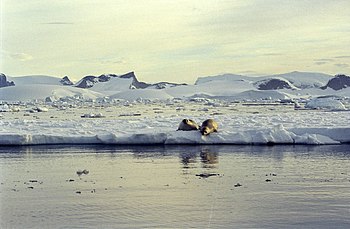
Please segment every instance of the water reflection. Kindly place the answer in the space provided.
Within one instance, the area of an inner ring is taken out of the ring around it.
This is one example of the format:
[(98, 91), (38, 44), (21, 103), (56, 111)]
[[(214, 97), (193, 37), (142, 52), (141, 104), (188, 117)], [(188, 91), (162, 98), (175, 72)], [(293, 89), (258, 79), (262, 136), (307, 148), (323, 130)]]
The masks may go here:
[[(349, 222), (348, 212), (350, 176), (349, 164), (350, 158), (349, 145), (319, 146), (177, 146), (113, 146), (101, 145), (75, 146), (50, 146), (0, 147), (0, 185), (2, 218), (0, 228), (59, 228), (111, 228), (116, 225), (121, 225), (140, 228), (204, 228), (210, 224), (210, 228), (277, 228), (283, 225), (288, 225), (292, 228), (302, 227), (327, 228), (337, 225), (347, 229)], [(77, 169), (88, 169), (89, 173), (78, 178)]]
[(218, 164), (218, 152), (213, 151), (209, 150), (211, 149), (205, 148), (201, 150), (200, 155), (201, 160), (203, 168), (216, 168), (216, 164)]
[(200, 161), (200, 167), (205, 168), (216, 168), (216, 167), (218, 163), (218, 158), (219, 152), (216, 150), (220, 149), (216, 147), (202, 146), (203, 147), (184, 148), (182, 152), (179, 153), (180, 161), (184, 169), (194, 168), (198, 167), (197, 166), (198, 161)]
[(183, 168), (186, 169), (193, 167), (193, 165), (197, 162), (196, 157), (197, 159), (197, 152), (193, 152), (189, 151), (191, 152), (184, 152), (180, 153), (181, 163), (183, 164)]
[(158, 157), (179, 155), (183, 164), (195, 163), (196, 158), (199, 156), (202, 163), (208, 165), (212, 164), (213, 165), (218, 164), (218, 159), (219, 153), (224, 154), (228, 153), (237, 155), (242, 154), (248, 155), (254, 157), (264, 157), (271, 158), (278, 161), (282, 160), (286, 153), (294, 153), (297, 155), (316, 155), (340, 157), (350, 157), (350, 144), (344, 144), (342, 145), (324, 145), (320, 146), (296, 145), (257, 146), (249, 145), (222, 145), (186, 146), (182, 145), (178, 146), (164, 146), (160, 145), (140, 146), (97, 145), (52, 145), (30, 146), (18, 146), (14, 147), (4, 146), (0, 146), (0, 157), (6, 157), (6, 155), (13, 157), (30, 157), (39, 154), (59, 154), (93, 153), (97, 156), (101, 153), (105, 154), (109, 152), (111, 156), (115, 156), (115, 154), (132, 153), (135, 157)]

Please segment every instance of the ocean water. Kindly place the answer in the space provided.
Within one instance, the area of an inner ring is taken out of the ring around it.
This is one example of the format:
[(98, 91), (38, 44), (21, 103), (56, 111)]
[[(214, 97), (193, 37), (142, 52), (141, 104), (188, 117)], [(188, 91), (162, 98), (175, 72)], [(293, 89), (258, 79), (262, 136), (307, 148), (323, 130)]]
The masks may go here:
[[(6, 228), (350, 228), (350, 145), (316, 146), (156, 146), (120, 147), (119, 146), (47, 146), (25, 147), (0, 147), (0, 202), (0, 228)], [(87, 174), (81, 173), (85, 169)]]

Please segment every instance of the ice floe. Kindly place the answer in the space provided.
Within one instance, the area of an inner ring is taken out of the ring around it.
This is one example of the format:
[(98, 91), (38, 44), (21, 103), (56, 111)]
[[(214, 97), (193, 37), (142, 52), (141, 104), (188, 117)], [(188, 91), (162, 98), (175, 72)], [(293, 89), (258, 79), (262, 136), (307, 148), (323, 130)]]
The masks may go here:
[[(119, 145), (186, 144), (256, 144), (260, 145), (285, 144), (333, 144), (350, 143), (350, 135), (349, 116), (349, 112), (324, 112), (320, 113), (312, 113), (307, 117), (302, 118), (299, 114), (295, 115), (291, 114), (284, 116), (280, 114), (241, 114), (216, 116), (219, 123), (219, 131), (203, 137), (199, 131), (176, 131), (178, 124), (181, 120), (179, 116), (170, 114), (156, 117), (129, 116), (112, 119), (108, 118), (101, 119), (49, 120), (23, 120), (13, 119), (7, 120), (1, 117), (0, 122), (1, 128), (0, 133), (0, 145), (22, 145), (55, 144), (115, 144)], [(204, 117), (196, 116), (196, 120), (204, 120)], [(329, 123), (333, 118), (338, 121)], [(303, 127), (297, 126), (301, 124)]]

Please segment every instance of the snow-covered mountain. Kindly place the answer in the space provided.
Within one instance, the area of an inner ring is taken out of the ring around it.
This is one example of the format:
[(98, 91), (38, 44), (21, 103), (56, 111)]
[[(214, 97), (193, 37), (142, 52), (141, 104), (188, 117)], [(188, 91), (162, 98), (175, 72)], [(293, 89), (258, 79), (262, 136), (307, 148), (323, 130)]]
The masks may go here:
[(0, 88), (2, 87), (13, 86), (15, 85), (13, 81), (8, 81), (8, 80), (5, 74), (0, 73)]
[(98, 90), (98, 91), (102, 90), (106, 91), (118, 91), (128, 89), (143, 89), (147, 88), (152, 89), (162, 89), (186, 84), (181, 84), (165, 82), (161, 82), (153, 84), (142, 82), (138, 80), (134, 72), (130, 72), (120, 76), (113, 74), (105, 74), (98, 76), (86, 76), (74, 85), (77, 87), (84, 88), (93, 88), (93, 90)]
[(144, 99), (158, 99), (162, 100), (176, 98), (188, 98), (203, 97), (230, 100), (275, 100), (289, 98), (305, 98), (329, 95), (334, 95), (344, 97), (350, 97), (349, 82), (350, 76), (340, 75), (334, 77), (321, 73), (294, 72), (283, 74), (273, 75), (257, 77), (229, 74), (215, 76), (199, 77), (196, 82), (192, 85), (174, 83), (162, 82), (152, 84), (138, 81), (134, 72), (130, 72), (122, 75), (106, 74), (98, 76), (87, 76), (83, 78), (75, 84), (66, 76), (62, 79), (50, 76), (35, 76), (7, 77), (3, 74), (0, 75), (0, 82), (3, 86), (0, 90), (0, 101), (26, 101), (36, 99), (44, 100), (51, 102), (58, 100), (94, 100), (98, 98), (133, 100)]
[[(304, 89), (309, 88), (318, 88), (325, 85), (333, 76), (321, 73), (303, 72), (294, 71), (289, 73), (262, 76), (258, 77), (252, 77), (240, 75), (230, 74), (219, 75), (217, 76), (199, 77), (195, 83), (195, 85), (199, 85), (205, 83), (215, 81), (242, 81), (247, 83), (251, 83), (256, 85), (259, 87), (263, 82), (265, 86), (266, 85), (271, 84), (271, 89), (261, 89), (264, 90), (270, 90), (281, 89), (290, 87), (295, 89), (296, 88)], [(256, 83), (260, 81), (262, 83)], [(269, 84), (268, 81), (272, 81)]]
[(28, 76), (10, 77), (8, 75), (8, 79), (14, 82), (15, 86), (28, 85), (36, 85), (40, 84), (47, 85), (63, 85), (60, 82), (61, 79), (56, 77), (43, 75), (32, 75)]
[(296, 87), (301, 89), (312, 88), (318, 88), (325, 85), (325, 84), (334, 76), (322, 73), (307, 72), (303, 72), (293, 71), (293, 72), (281, 74), (264, 76), (261, 78), (278, 78), (287, 80), (291, 83)]
[(54, 101), (62, 99), (66, 99), (71, 100), (71, 99), (82, 100), (94, 100), (98, 98), (105, 96), (100, 93), (84, 89), (60, 85), (38, 84), (28, 84), (26, 85), (21, 85), (10, 87), (5, 87), (0, 89), (0, 101), (20, 101), (27, 102), (33, 100), (41, 100)]
[(290, 82), (289, 81), (282, 78), (281, 79), (277, 78), (267, 78), (269, 79), (260, 80), (255, 82), (254, 85), (260, 90), (272, 90), (287, 89), (291, 89), (295, 90), (299, 88), (296, 87)]
[(67, 77), (69, 76), (67, 76), (63, 77), (60, 81), (60, 83), (63, 85), (69, 86), (73, 85), (73, 82)]
[(327, 85), (326, 85), (320, 88), (322, 89), (331, 88), (334, 90), (339, 90), (350, 87), (350, 76), (348, 76), (341, 74), (342, 75), (337, 75), (333, 78), (328, 81)]

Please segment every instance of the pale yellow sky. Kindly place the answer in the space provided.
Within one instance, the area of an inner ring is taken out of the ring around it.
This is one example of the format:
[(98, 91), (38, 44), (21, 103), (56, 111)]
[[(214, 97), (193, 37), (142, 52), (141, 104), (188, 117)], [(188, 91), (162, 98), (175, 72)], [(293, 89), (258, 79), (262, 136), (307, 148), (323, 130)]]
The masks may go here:
[(197, 77), (227, 73), (254, 75), (261, 75), (297, 71), (309, 71), (333, 74), (341, 73), (350, 74), (350, 0), (245, 0), (186, 0), (77, 0), (73, 1), (63, 0), (1, 0), (1, 64), (0, 72), (13, 76), (43, 74), (61, 77), (67, 75), (75, 81), (86, 75), (99, 75), (105, 73), (122, 74), (133, 70), (140, 80), (150, 82), (165, 81), (193, 83)]

